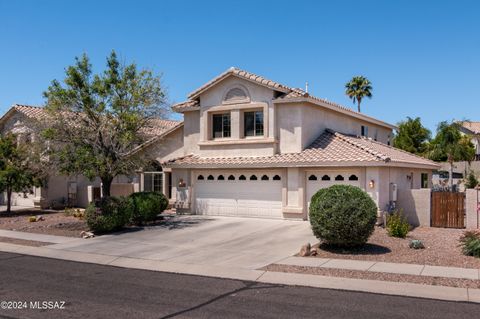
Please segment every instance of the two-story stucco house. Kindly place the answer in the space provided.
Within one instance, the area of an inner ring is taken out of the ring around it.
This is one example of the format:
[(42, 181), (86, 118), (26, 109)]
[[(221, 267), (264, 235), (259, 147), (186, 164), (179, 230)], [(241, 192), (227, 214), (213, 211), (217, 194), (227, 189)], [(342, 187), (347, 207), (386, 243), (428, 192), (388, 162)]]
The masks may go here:
[(194, 214), (306, 219), (310, 200), (313, 194), (321, 188), (336, 184), (348, 184), (358, 186), (370, 194), (380, 210), (384, 210), (395, 195), (390, 191), (392, 182), (399, 189), (429, 188), (432, 170), (439, 168), (436, 163), (389, 146), (395, 126), (331, 102), (312, 96), (300, 89), (295, 89), (236, 68), (231, 68), (190, 94), (187, 101), (174, 105), (172, 109), (184, 115), (183, 136), (183, 156), (161, 163), (172, 185), (172, 202), (180, 202)]
[[(190, 94), (187, 101), (173, 106), (175, 111), (183, 114), (184, 122), (159, 120), (151, 129), (149, 140), (134, 150), (154, 159), (150, 167), (139, 168), (139, 172), (130, 176), (118, 176), (112, 187), (112, 194), (125, 195), (134, 191), (162, 191), (176, 207), (198, 214), (254, 217), (307, 219), (310, 198), (321, 188), (336, 184), (355, 185), (368, 192), (377, 204), (380, 211), (385, 209), (390, 202), (395, 201), (394, 184), (399, 191), (404, 190), (430, 187), (432, 171), (439, 166), (433, 162), (389, 146), (394, 126), (337, 104), (312, 96), (300, 89), (295, 89), (242, 70), (231, 68)], [(91, 186), (99, 187), (99, 181), (89, 181), (81, 176), (63, 177), (52, 174), (47, 186), (16, 195), (16, 204), (48, 206), (55, 201), (67, 198), (74, 192), (77, 206), (85, 206), (93, 198)], [(43, 108), (16, 105), (0, 119), (0, 132), (12, 131), (23, 138), (35, 133), (29, 123), (42, 116)]]

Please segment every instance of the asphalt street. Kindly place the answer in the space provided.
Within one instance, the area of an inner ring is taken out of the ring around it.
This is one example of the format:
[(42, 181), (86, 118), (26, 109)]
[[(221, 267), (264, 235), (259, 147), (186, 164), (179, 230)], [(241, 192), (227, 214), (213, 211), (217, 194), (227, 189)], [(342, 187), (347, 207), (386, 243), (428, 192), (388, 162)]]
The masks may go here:
[(138, 270), (66, 261), (7, 253), (0, 253), (0, 299), (2, 307), (12, 309), (0, 309), (0, 316), (7, 318), (164, 318), (356, 318), (478, 318), (480, 311), (480, 305), (413, 298), (302, 287), (273, 285), (233, 280)]

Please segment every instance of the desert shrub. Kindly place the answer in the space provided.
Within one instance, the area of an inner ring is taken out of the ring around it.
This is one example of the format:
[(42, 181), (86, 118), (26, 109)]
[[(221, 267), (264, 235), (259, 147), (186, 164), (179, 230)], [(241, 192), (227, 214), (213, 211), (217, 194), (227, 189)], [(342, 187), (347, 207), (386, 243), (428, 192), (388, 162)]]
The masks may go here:
[(469, 256), (480, 257), (480, 232), (478, 231), (466, 231), (459, 240), (460, 242), (460, 246), (462, 249), (462, 253), (465, 255)]
[(363, 245), (368, 239), (373, 232), (377, 216), (377, 207), (375, 203), (367, 193), (357, 187), (346, 185), (336, 185), (320, 190), (312, 197), (309, 211), (310, 221), (314, 235), (321, 240), (330, 245), (349, 247)]
[(422, 241), (420, 240), (418, 240), (414, 239), (413, 241), (412, 239), (409, 245), (409, 248), (416, 249), (424, 249), (425, 247)]
[(405, 217), (402, 213), (402, 211), (396, 211), (392, 214), (387, 216), (387, 231), (389, 235), (389, 236), (401, 238), (405, 238), (409, 231), (410, 226)]
[(109, 197), (107, 198), (103, 198), (96, 203), (90, 204), (85, 211), (85, 219), (90, 230), (96, 233), (105, 233), (114, 231), (120, 229), (129, 223), (131, 219), (133, 210), (133, 204), (131, 199), (127, 197)]
[(142, 224), (146, 222), (153, 221), (157, 219), (159, 214), (167, 208), (168, 204), (168, 200), (163, 194), (154, 192), (139, 192), (137, 193), (133, 193), (130, 197), (133, 203), (133, 211), (132, 222), (136, 224)]

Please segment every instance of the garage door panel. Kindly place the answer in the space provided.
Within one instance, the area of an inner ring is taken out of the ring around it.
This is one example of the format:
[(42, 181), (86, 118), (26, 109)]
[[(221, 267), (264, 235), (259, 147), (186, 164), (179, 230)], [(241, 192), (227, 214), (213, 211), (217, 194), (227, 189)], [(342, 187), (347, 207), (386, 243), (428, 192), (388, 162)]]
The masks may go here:
[[(234, 181), (224, 180), (226, 181), (197, 181), (195, 190), (196, 202), (195, 206), (197, 214), (233, 216), (276, 218), (282, 218), (282, 182), (269, 180), (238, 180), (238, 176)], [(242, 174), (249, 177), (253, 173), (244, 173)], [(224, 176), (229, 176), (231, 173), (225, 173)], [(264, 175), (257, 172), (258, 177)], [(278, 175), (278, 172), (273, 175)]]

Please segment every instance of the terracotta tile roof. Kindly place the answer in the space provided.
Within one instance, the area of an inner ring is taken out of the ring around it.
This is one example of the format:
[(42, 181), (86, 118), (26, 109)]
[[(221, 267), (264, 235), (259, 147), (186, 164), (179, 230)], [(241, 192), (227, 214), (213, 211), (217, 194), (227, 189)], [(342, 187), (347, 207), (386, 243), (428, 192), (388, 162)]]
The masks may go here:
[(198, 100), (188, 100), (183, 102), (175, 104), (172, 107), (172, 109), (178, 112), (188, 111), (189, 110), (198, 109), (200, 106), (200, 104)]
[(480, 122), (464, 121), (460, 123), (464, 128), (468, 130), (474, 134), (480, 134)]
[(27, 105), (14, 104), (11, 108), (18, 112), (23, 114), (29, 118), (35, 119), (39, 119), (43, 118), (47, 115), (45, 111), (42, 107)]
[[(37, 120), (44, 119), (47, 115), (45, 108), (36, 106), (15, 104), (1, 119), (4, 119), (8, 113), (16, 111), (22, 114), (31, 119)], [(153, 119), (150, 126), (144, 129), (145, 134), (151, 137), (161, 135), (168, 130), (176, 126), (182, 122), (178, 121), (161, 119)]]
[(405, 166), (423, 167), (434, 169), (439, 167), (438, 164), (426, 159), (411, 154), (381, 143), (364, 138), (354, 136), (350, 136), (329, 130), (327, 130), (307, 148), (300, 153), (280, 154), (271, 156), (257, 157), (233, 157), (229, 158), (225, 157), (219, 158), (210, 157), (208, 158), (195, 155), (190, 155), (163, 163), (168, 167), (203, 168), (260, 167), (284, 167), (293, 166), (297, 167), (318, 166)]

